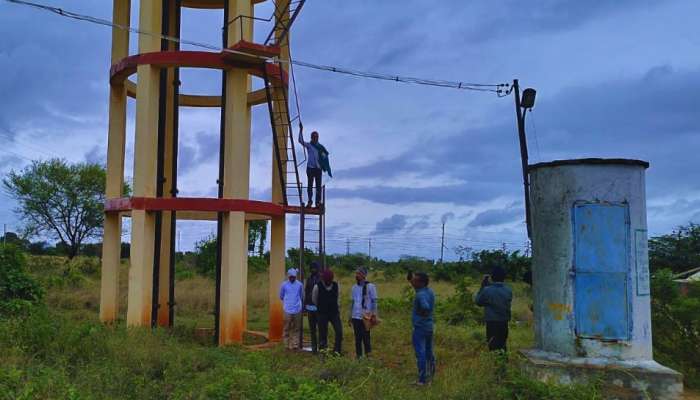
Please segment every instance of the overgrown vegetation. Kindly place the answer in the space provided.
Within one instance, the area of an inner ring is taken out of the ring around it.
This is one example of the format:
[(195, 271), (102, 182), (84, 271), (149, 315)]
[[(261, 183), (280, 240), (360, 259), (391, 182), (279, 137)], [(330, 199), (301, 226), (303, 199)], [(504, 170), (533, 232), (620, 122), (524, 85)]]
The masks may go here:
[[(561, 387), (531, 381), (518, 370), (517, 349), (532, 346), (530, 286), (519, 281), (530, 270), (530, 259), (517, 252), (489, 250), (472, 253), (469, 260), (440, 264), (432, 260), (406, 256), (392, 263), (358, 254), (327, 256), (327, 263), (337, 271), (343, 288), (352, 285), (352, 271), (359, 265), (371, 266), (370, 279), (379, 284), (382, 323), (374, 336), (375, 358), (358, 362), (349, 357), (320, 359), (303, 354), (290, 354), (275, 350), (254, 353), (237, 347), (218, 349), (196, 334), (198, 328), (212, 326), (213, 290), (216, 243), (211, 238), (198, 243), (196, 251), (176, 254), (177, 320), (174, 330), (126, 330), (122, 322), (109, 329), (97, 322), (99, 295), (99, 258), (89, 257), (24, 256), (22, 249), (33, 250), (32, 242), (8, 234), (0, 260), (0, 398), (214, 398), (259, 399), (431, 398), (508, 399), (596, 399), (602, 396), (597, 386)], [(700, 227), (691, 225), (671, 234), (650, 240), (650, 258), (652, 270), (652, 310), (655, 358), (685, 374), (687, 387), (700, 387), (700, 285), (690, 285), (687, 294), (681, 296), (673, 274), (695, 266), (695, 248)], [(439, 363), (438, 379), (432, 386), (421, 391), (408, 385), (415, 377), (410, 338), (410, 313), (413, 291), (405, 280), (406, 271), (425, 270), (435, 279), (431, 284), (438, 294), (436, 347)], [(515, 297), (510, 345), (513, 350), (504, 372), (485, 350), (482, 311), (472, 302), (479, 276), (496, 265), (506, 266)], [(260, 236), (256, 236), (255, 256), (249, 255), (249, 328), (266, 330), (268, 282), (266, 273), (270, 254), (259, 255)], [(126, 303), (126, 265), (122, 272), (121, 315)], [(290, 249), (287, 262), (293, 266), (298, 258), (298, 249)], [(345, 350), (350, 350), (353, 332), (346, 328)], [(343, 295), (341, 309), (348, 309), (348, 297)], [(304, 256), (309, 264), (314, 258), (309, 252)]]
[[(99, 274), (92, 270), (97, 259), (77, 258), (69, 262), (57, 257), (29, 257), (27, 269), (46, 290), (46, 304), (39, 303), (12, 317), (0, 317), (0, 398), (121, 398), (190, 399), (349, 399), (353, 398), (402, 399), (543, 399), (596, 399), (601, 397), (596, 386), (568, 388), (533, 382), (519, 373), (515, 352), (504, 377), (498, 374), (497, 364), (484, 349), (483, 327), (461, 322), (450, 325), (439, 319), (436, 346), (439, 363), (438, 377), (431, 387), (419, 389), (409, 385), (415, 378), (415, 363), (410, 344), (410, 299), (413, 293), (403, 276), (390, 282), (377, 271), (369, 275), (380, 283), (382, 301), (395, 301), (400, 307), (382, 307), (383, 322), (374, 335), (375, 356), (370, 360), (355, 361), (351, 355), (352, 331), (346, 328), (344, 345), (348, 356), (322, 358), (275, 349), (254, 352), (237, 347), (217, 348), (196, 334), (197, 328), (213, 325), (210, 313), (213, 299), (213, 281), (198, 274), (178, 282), (176, 289), (178, 305), (174, 330), (126, 329), (122, 322), (108, 328), (97, 321)], [(268, 274), (252, 272), (249, 279), (249, 324), (252, 329), (265, 329)], [(513, 327), (511, 343), (515, 349), (530, 346), (532, 338), (530, 327)], [(450, 283), (435, 282), (439, 303), (451, 302), (450, 293), (458, 294)], [(350, 287), (352, 276), (342, 277), (341, 287)], [(125, 267), (121, 272), (122, 291), (127, 278)], [(347, 296), (342, 296), (342, 310), (349, 308)], [(76, 287), (71, 274), (81, 277)], [(120, 293), (122, 306), (126, 303), (125, 293)]]
[(700, 267), (700, 224), (690, 223), (686, 226), (681, 226), (676, 230), (670, 234), (654, 237), (649, 240), (649, 258), (651, 271), (655, 272), (662, 269), (668, 269), (675, 273), (683, 272), (692, 268)]
[(652, 281), (652, 312), (654, 353), (656, 359), (676, 368), (684, 373), (686, 382), (689, 386), (700, 387), (700, 282), (689, 283), (688, 294), (681, 295), (678, 285), (673, 279), (673, 273), (669, 270), (662, 270), (654, 274)]
[(41, 300), (43, 296), (43, 291), (39, 284), (29, 275), (26, 269), (26, 257), (23, 252), (13, 245), (5, 245), (0, 247), (0, 318), (16, 315), (21, 315), (27, 313), (31, 307)]

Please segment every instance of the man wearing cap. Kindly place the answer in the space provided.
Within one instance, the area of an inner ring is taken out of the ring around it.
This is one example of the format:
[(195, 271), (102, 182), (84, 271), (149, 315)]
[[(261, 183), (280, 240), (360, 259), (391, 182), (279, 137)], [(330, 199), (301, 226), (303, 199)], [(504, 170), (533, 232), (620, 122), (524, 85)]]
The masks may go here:
[(321, 277), (319, 273), (319, 265), (317, 261), (312, 261), (310, 267), (310, 276), (306, 279), (305, 286), (305, 295), (304, 299), (305, 311), (306, 311), (309, 324), (312, 352), (316, 353), (318, 349), (318, 339), (317, 335), (318, 331), (318, 314), (316, 302), (312, 299), (312, 294), (317, 284), (321, 281)]
[(327, 348), (328, 329), (329, 322), (333, 327), (335, 338), (333, 351), (338, 354), (341, 354), (342, 334), (342, 324), (340, 319), (339, 294), (339, 284), (334, 279), (334, 275), (331, 269), (326, 269), (321, 274), (321, 281), (314, 286), (312, 294), (312, 301), (317, 306), (318, 312), (319, 336), (319, 348), (322, 350)]
[(288, 279), (283, 282), (280, 288), (279, 296), (281, 301), (283, 302), (284, 318), (283, 340), (286, 348), (291, 350), (300, 349), (301, 318), (302, 316), (302, 304), (303, 286), (300, 282), (296, 280), (297, 274), (297, 270), (291, 267), (287, 272)]
[(485, 314), (484, 318), (486, 325), (486, 334), (490, 351), (506, 351), (507, 347), (506, 345), (508, 334), (508, 323), (511, 317), (512, 290), (504, 284), (505, 274), (505, 270), (501, 267), (497, 266), (493, 268), (490, 278), (494, 281), (491, 283), (488, 275), (485, 276), (481, 284), (481, 288), (475, 297), (476, 304), (485, 308)]
[(376, 324), (377, 318), (377, 291), (376, 286), (366, 280), (367, 274), (367, 269), (363, 267), (359, 267), (356, 271), (356, 284), (352, 286), (351, 295), (351, 317), (349, 322), (353, 328), (355, 339), (356, 357), (368, 356), (371, 351), (371, 344), (370, 329), (372, 325)]

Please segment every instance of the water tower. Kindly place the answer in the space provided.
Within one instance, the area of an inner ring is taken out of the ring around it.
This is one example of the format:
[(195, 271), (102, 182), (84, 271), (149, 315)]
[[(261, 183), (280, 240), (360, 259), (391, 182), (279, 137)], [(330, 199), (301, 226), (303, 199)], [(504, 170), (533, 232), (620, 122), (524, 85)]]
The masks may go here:
[[(131, 218), (127, 326), (171, 326), (175, 315), (174, 274), (175, 228), (178, 220), (217, 220), (217, 243), (215, 337), (219, 344), (242, 342), (246, 327), (248, 223), (253, 220), (271, 220), (269, 282), (269, 340), (281, 340), (284, 313), (276, 292), (285, 276), (286, 220), (287, 214), (300, 214), (301, 247), (305, 247), (303, 233), (305, 225), (318, 224), (318, 252), (323, 253), (323, 227), (324, 209), (303, 207), (297, 157), (288, 104), (288, 86), (290, 29), (305, 1), (272, 0), (273, 15), (268, 19), (254, 17), (255, 5), (265, 0), (143, 0), (139, 2), (138, 54), (129, 55), (129, 31), (122, 28), (130, 25), (131, 0), (114, 0), (112, 40), (106, 198), (103, 247), (100, 319), (108, 323), (116, 321), (118, 312), (118, 276), (122, 235), (121, 218)], [(215, 107), (221, 110), (218, 194), (216, 198), (196, 198), (178, 197), (177, 168), (179, 111), (180, 107)], [(251, 109), (256, 106), (266, 107), (270, 115), (272, 142), (272, 163), (271, 202), (249, 200), (251, 145)], [(201, 27), (223, 32), (222, 50), (183, 51), (179, 45), (182, 8), (222, 9), (222, 26)], [(222, 71), (222, 93), (204, 96), (180, 93), (180, 68), (204, 68)], [(123, 197), (127, 103), (128, 97), (135, 98), (135, 125), (132, 197)], [(260, 43), (254, 43), (253, 29), (267, 22), (266, 39)], [(262, 89), (253, 90), (253, 78), (262, 79)]]

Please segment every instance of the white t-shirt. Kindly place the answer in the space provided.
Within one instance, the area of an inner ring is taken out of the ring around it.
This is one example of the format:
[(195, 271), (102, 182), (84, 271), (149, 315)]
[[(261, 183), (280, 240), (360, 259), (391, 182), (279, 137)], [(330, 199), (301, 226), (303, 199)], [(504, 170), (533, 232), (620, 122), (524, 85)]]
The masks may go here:
[(369, 311), (377, 314), (377, 290), (375, 284), (368, 282), (363, 282), (367, 287), (365, 298), (365, 308), (362, 307), (362, 298), (363, 286), (357, 284), (353, 285), (351, 292), (351, 298), (352, 302), (351, 309), (351, 315), (352, 319), (362, 319), (363, 313)]

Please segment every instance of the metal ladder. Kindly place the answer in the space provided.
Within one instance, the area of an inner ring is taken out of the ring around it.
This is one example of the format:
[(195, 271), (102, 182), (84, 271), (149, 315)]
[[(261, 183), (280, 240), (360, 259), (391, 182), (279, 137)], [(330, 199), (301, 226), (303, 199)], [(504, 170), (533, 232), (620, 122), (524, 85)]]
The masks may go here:
[[(287, 89), (282, 80), (273, 80), (265, 73), (263, 77), (273, 137), (273, 145), (275, 149), (275, 156), (283, 199), (283, 205), (298, 213), (300, 217), (300, 236), (299, 240), (300, 258), (300, 265), (304, 265), (303, 250), (309, 245), (316, 250), (314, 252), (322, 268), (325, 264), (325, 187), (321, 187), (321, 208), (309, 208), (304, 206), (303, 188), (299, 171), (300, 164), (297, 158), (294, 136), (293, 122), (300, 117), (291, 118), (288, 103)], [(279, 143), (283, 136), (278, 132), (284, 132), (284, 143)], [(279, 63), (280, 71), (283, 66)]]
[[(275, 83), (268, 76), (266, 71), (263, 77), (268, 108), (273, 136), (273, 143), (283, 199), (283, 206), (294, 206), (303, 207), (302, 189), (296, 154), (292, 121), (289, 111), (287, 96), (287, 88), (281, 78)], [(280, 131), (284, 132), (284, 143), (280, 144)], [(283, 71), (281, 63), (279, 63), (280, 73)]]
[[(273, 46), (283, 42), (291, 27), (304, 5), (306, 0), (293, 0), (288, 2), (285, 6), (281, 7), (279, 5), (279, 1), (273, 0), (274, 7), (275, 9), (272, 18), (275, 18), (275, 24), (268, 35), (264, 43), (267, 46)], [(290, 15), (289, 19), (285, 21), (284, 15)]]
[[(326, 268), (325, 257), (325, 186), (322, 186), (321, 191), (322, 208), (312, 210), (318, 212), (309, 213), (303, 206), (300, 211), (300, 243), (304, 244), (300, 248), (308, 249), (307, 245), (310, 245), (312, 251), (322, 270)], [(300, 251), (300, 265), (304, 265), (304, 256), (303, 251)]]

